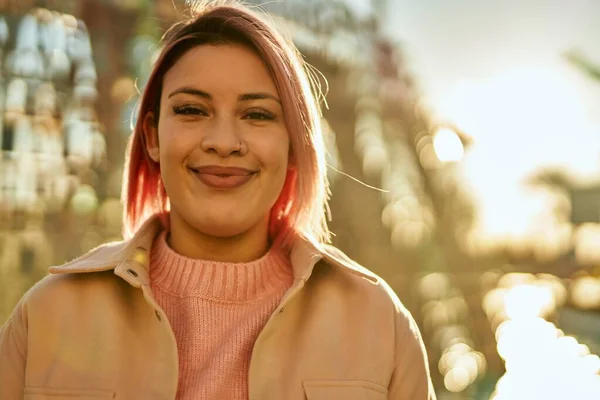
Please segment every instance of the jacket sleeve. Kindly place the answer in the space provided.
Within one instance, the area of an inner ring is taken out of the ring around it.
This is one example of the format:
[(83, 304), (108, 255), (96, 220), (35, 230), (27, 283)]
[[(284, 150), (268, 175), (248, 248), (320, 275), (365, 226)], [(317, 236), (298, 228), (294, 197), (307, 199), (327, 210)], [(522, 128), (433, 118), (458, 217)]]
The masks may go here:
[(395, 367), (393, 372), (388, 390), (388, 398), (391, 400), (436, 400), (435, 394), (431, 380), (427, 355), (422, 338), (416, 323), (408, 311), (398, 302), (396, 312), (396, 347), (395, 352), (396, 356)]
[(8, 320), (0, 329), (0, 398), (3, 400), (19, 400), (23, 399), (26, 357), (26, 315), (24, 303), (22, 300), (16, 307)]

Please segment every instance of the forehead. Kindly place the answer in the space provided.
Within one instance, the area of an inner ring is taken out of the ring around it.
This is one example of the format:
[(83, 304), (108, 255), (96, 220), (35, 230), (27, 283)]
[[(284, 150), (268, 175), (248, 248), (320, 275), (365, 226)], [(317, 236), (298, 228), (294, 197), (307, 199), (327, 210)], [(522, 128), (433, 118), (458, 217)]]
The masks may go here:
[(220, 91), (241, 93), (246, 92), (271, 92), (274, 96), (277, 92), (275, 85), (267, 67), (260, 57), (253, 51), (245, 46), (233, 44), (225, 44), (223, 45), (201, 45), (188, 50), (166, 73), (163, 80), (163, 88), (166, 93), (182, 86), (189, 86), (212, 92), (216, 96)]

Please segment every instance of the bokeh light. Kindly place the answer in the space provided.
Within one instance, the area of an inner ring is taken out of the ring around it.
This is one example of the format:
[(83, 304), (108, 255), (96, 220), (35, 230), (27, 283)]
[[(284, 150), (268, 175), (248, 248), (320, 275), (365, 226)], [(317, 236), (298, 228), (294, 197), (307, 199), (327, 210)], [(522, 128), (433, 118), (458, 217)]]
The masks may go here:
[(456, 162), (461, 160), (464, 154), (464, 147), (460, 138), (456, 132), (448, 128), (441, 128), (434, 133), (433, 144), (435, 152), (439, 160), (443, 162)]
[[(501, 315), (503, 320), (495, 329), (498, 353), (505, 362), (506, 374), (498, 381), (492, 399), (563, 399), (567, 398), (590, 399), (600, 397), (600, 359), (595, 355), (590, 354), (589, 348), (578, 342), (576, 338), (566, 335), (549, 320), (566, 300), (566, 289), (557, 278), (547, 274), (537, 276), (530, 274), (514, 274), (508, 273), (498, 281), (498, 286), (487, 293), (484, 298), (484, 309), (492, 322), (496, 316)], [(585, 280), (584, 286), (590, 285), (589, 280)]]

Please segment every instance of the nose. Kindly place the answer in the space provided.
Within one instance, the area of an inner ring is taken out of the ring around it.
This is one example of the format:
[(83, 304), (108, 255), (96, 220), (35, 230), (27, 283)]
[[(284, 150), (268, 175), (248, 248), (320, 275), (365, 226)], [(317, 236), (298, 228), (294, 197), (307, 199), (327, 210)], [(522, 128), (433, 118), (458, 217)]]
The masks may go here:
[(208, 153), (215, 153), (224, 158), (235, 154), (242, 155), (246, 152), (245, 147), (238, 128), (233, 118), (221, 117), (213, 119), (206, 127), (201, 143), (201, 148)]

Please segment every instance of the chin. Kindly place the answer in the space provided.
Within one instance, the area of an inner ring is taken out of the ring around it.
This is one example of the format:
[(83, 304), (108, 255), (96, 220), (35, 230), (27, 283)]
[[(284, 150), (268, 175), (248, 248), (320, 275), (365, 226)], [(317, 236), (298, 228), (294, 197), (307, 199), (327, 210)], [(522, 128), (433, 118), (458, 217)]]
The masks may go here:
[(197, 230), (208, 236), (224, 238), (239, 236), (252, 229), (255, 224), (249, 223), (232, 223), (232, 221), (228, 219), (218, 220), (211, 218), (211, 221), (205, 221), (201, 223), (194, 224)]

